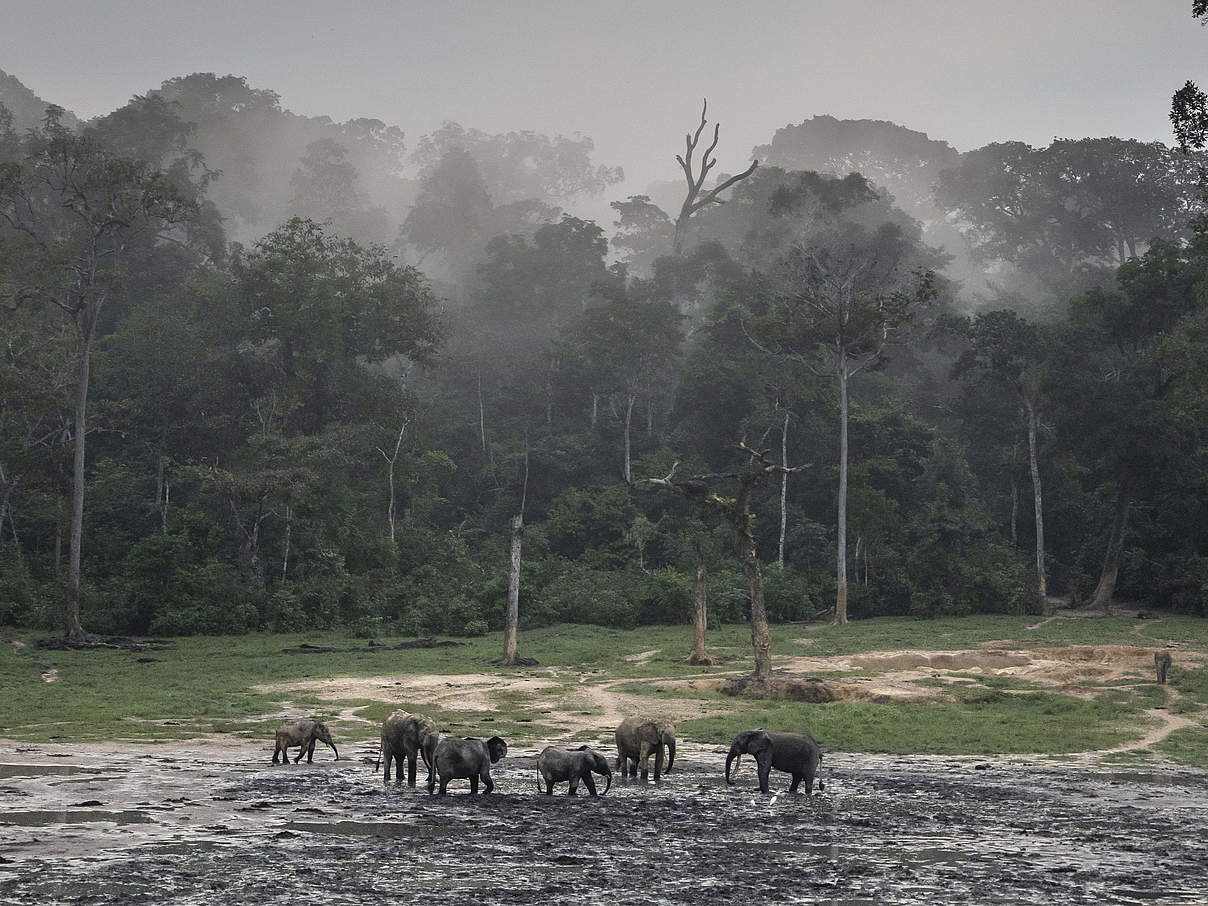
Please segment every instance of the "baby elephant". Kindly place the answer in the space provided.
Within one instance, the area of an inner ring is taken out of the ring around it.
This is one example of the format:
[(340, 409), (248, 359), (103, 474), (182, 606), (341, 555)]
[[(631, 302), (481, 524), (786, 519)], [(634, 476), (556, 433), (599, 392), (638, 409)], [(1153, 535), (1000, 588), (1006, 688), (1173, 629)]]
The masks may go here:
[(385, 761), (384, 779), (389, 782), (391, 774), (391, 762), (395, 762), (395, 779), (401, 782), (403, 778), (404, 758), (407, 763), (407, 783), (415, 787), (417, 759), (421, 757), (430, 774), (432, 769), (431, 755), (440, 738), (435, 722), (426, 716), (399, 710), (392, 713), (382, 726), (379, 762), (374, 765), (377, 771), (381, 760)]
[(428, 791), (430, 795), (434, 792), (437, 776), (440, 782), (440, 795), (445, 795), (448, 783), (455, 779), (470, 779), (471, 794), (477, 794), (480, 778), (485, 786), (484, 793), (490, 793), (495, 786), (490, 776), (490, 765), (499, 761), (507, 753), (507, 743), (501, 738), (496, 736), (486, 741), (477, 739), (448, 737), (442, 738), (432, 752), (432, 767), (428, 780)]
[(672, 770), (676, 752), (676, 745), (674, 724), (643, 716), (627, 717), (619, 724), (614, 734), (618, 752), (617, 765), (623, 776), (637, 776), (640, 767), (641, 780), (647, 780), (650, 755), (655, 755), (654, 779), (657, 783), (664, 772), (664, 751), (667, 755), (665, 773)]
[(591, 796), (596, 797), (597, 793), (592, 773), (596, 773), (607, 778), (605, 795), (611, 787), (612, 773), (605, 758), (585, 745), (575, 750), (567, 750), (551, 746), (544, 749), (538, 757), (537, 768), (539, 776), (539, 786), (543, 781), (546, 795), (552, 795), (554, 784), (569, 781), (569, 796), (576, 796), (578, 784), (582, 780)]
[(1172, 663), (1172, 657), (1169, 651), (1159, 651), (1154, 654), (1157, 682), (1160, 684), (1166, 684), (1167, 680), (1167, 672)]
[(279, 753), (282, 758), (282, 763), (288, 763), (287, 747), (300, 746), (299, 752), (293, 763), (299, 763), (303, 753), (306, 752), (308, 764), (312, 762), (316, 741), (321, 741), (330, 746), (339, 761), (338, 752), (328, 729), (323, 723), (312, 720), (303, 719), (284, 721), (277, 730), (275, 736), (275, 746), (272, 763), (277, 765)]

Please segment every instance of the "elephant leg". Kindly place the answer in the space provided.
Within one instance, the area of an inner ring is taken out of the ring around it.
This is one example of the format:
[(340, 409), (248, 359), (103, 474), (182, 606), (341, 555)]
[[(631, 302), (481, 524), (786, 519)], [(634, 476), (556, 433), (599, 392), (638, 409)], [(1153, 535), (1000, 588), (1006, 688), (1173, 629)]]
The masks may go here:
[(664, 761), (664, 751), (661, 745), (656, 749), (655, 760), (654, 779), (656, 783), (659, 782), (662, 773), (662, 769)]
[(597, 797), (598, 795), (593, 779), (590, 773), (585, 773), (582, 778), (585, 785), (591, 797)]
[(436, 775), (434, 771), (430, 771), (427, 784), (428, 795), (432, 795), (435, 791), (436, 779)]
[(577, 790), (579, 777), (571, 776), (569, 779), (569, 785), (568, 796), (577, 796)]
[(546, 795), (552, 796), (555, 783), (554, 780), (551, 779), (546, 781), (546, 789), (545, 791)]
[(470, 779), (471, 795), (475, 795), (478, 793), (479, 779), (479, 775), (474, 775), (469, 778)]
[[(278, 746), (275, 746), (272, 759), (272, 764), (278, 764), (278, 755), (284, 751)], [(284, 760), (288, 761), (288, 756), (286, 755)]]
[[(408, 752), (407, 756), (407, 781), (408, 785), (414, 787), (416, 784), (416, 765), (417, 755), (413, 752)], [(400, 765), (400, 776), (401, 774), (401, 763)]]
[(313, 738), (309, 743), (307, 750), (307, 760), (308, 764), (313, 762), (313, 753), (315, 748), (316, 742)]
[(488, 771), (488, 773), (483, 774), (482, 778), (484, 785), (484, 794), (490, 794), (494, 788), (494, 784)]
[(305, 745), (300, 746), (297, 756), (294, 759), (294, 764), (298, 764), (301, 760), (305, 752)]
[(446, 791), (449, 780), (443, 777), (442, 776), (440, 783), (439, 794), (442, 796), (446, 795)]
[(788, 791), (791, 793), (795, 793), (798, 791), (798, 787), (804, 776), (803, 774), (795, 772), (792, 775), (792, 781)]
[(765, 794), (769, 792), (769, 779), (771, 766), (769, 757), (766, 763), (762, 761), (759, 763), (758, 770), (759, 788), (761, 792)]
[(644, 743), (640, 749), (639, 756), (640, 778), (645, 782), (648, 778), (648, 771), (650, 750)]

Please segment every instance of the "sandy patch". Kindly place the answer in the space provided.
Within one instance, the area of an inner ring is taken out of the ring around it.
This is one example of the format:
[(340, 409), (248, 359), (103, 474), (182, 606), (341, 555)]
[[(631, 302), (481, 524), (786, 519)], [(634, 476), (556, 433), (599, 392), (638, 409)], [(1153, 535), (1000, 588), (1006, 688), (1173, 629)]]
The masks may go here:
[(625, 656), (624, 660), (635, 663), (642, 664), (647, 662), (660, 652), (661, 649), (654, 649), (631, 655)]

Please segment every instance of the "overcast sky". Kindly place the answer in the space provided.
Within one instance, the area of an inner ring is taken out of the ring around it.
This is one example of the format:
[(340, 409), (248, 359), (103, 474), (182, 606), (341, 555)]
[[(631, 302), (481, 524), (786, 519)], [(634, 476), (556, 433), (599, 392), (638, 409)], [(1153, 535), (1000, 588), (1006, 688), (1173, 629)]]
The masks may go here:
[(245, 75), (254, 87), (274, 89), (288, 110), (342, 120), (365, 115), (401, 126), (412, 140), (449, 120), (490, 131), (521, 129), (592, 136), (600, 163), (625, 166), (633, 192), (653, 179), (677, 178), (674, 156), (708, 95), (711, 114), (722, 123), (719, 170), (742, 167), (753, 145), (768, 141), (776, 128), (825, 112), (843, 118), (884, 118), (948, 141), (962, 151), (1008, 137), (1042, 145), (1056, 136), (1114, 135), (1169, 141), (1168, 98), (1188, 78), (1208, 83), (1208, 32), (1191, 19), (1189, 0), (635, 0), (106, 0), (0, 0), (0, 66), (42, 96), (86, 118), (108, 112), (174, 76), (200, 71)]

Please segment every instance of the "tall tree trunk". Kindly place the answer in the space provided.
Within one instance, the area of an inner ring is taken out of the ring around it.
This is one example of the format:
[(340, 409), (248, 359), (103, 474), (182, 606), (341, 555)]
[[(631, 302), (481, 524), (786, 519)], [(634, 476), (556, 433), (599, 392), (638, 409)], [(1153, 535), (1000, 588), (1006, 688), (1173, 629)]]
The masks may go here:
[(688, 663), (694, 665), (710, 665), (715, 662), (708, 656), (706, 648), (707, 613), (707, 562), (702, 548), (698, 545), (695, 552), (695, 569), (693, 585), (694, 622), (692, 648)]
[(592, 396), (591, 418), (590, 425), (593, 432), (596, 429), (598, 418), (599, 394), (594, 392), (593, 391)]
[(1010, 499), (1011, 503), (1010, 514), (1010, 536), (1013, 546), (1017, 544), (1017, 523), (1018, 501), (1018, 487), (1015, 475), (1012, 471), (1011, 480)]
[(69, 642), (80, 643), (88, 638), (80, 619), (80, 596), (82, 529), (84, 507), (85, 473), (86, 412), (90, 375), (91, 327), (81, 330), (81, 358), (76, 390), (74, 429), (74, 446), (71, 519), (65, 623), (65, 637)]
[(482, 389), (482, 383), (481, 372), (477, 373), (477, 390), (479, 410), (479, 419), (480, 435), (483, 458), (485, 463), (488, 459), (488, 448), (485, 430), (485, 410)]
[(624, 453), (623, 476), (626, 483), (631, 483), (631, 431), (632, 415), (636, 397), (632, 394), (628, 394), (627, 399), (624, 426)]
[[(781, 474), (782, 479), (780, 494), (780, 528), (777, 564), (780, 569), (784, 569), (785, 561), (785, 546), (787, 522), (787, 492), (788, 472), (786, 471)], [(782, 430), (782, 454), (781, 465), (787, 469), (787, 431), (789, 420), (789, 414), (786, 409)]]
[(847, 581), (846, 558), (848, 456), (848, 374), (845, 360), (841, 361), (838, 370), (840, 393), (840, 451), (837, 529), (836, 594), (835, 623), (844, 624), (848, 622), (847, 611)]
[(518, 643), (518, 609), (523, 529), (523, 516), (518, 514), (511, 519), (511, 552), (507, 606), (505, 622), (505, 635), (503, 656), (500, 663), (504, 665), (515, 665), (517, 657)]
[(287, 502), (285, 514), (285, 528), (283, 544), (282, 582), (284, 583), (287, 579), (291, 539), (292, 519), (292, 506)]
[(1106, 612), (1110, 607), (1118, 577), (1120, 558), (1126, 535), (1133, 500), (1132, 481), (1127, 478), (1120, 482), (1115, 511), (1102, 570), (1091, 604), (1092, 607), (1102, 607)]
[(1042, 612), (1047, 612), (1047, 588), (1045, 568), (1045, 559), (1042, 488), (1038, 464), (1037, 443), (1037, 416), (1031, 400), (1024, 394), (1024, 402), (1027, 418), (1029, 457), (1029, 465), (1034, 491), (1034, 508), (1036, 547), (1036, 565), (1039, 603)]
[(750, 617), (751, 633), (755, 662), (755, 678), (762, 680), (769, 680), (771, 671), (771, 642), (765, 607), (762, 568), (757, 556), (755, 543), (748, 517), (746, 526), (742, 533), (742, 551), (743, 567), (748, 583), (751, 613)]
[(157, 458), (157, 503), (159, 511), (161, 527), (161, 534), (168, 534), (169, 485), (166, 476), (166, 467), (167, 457), (161, 450)]

